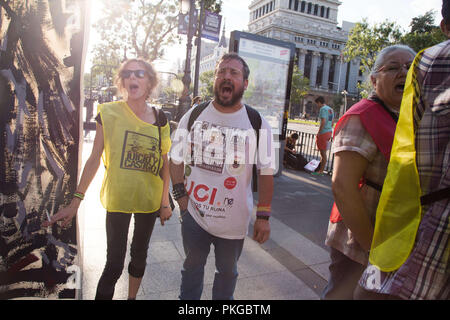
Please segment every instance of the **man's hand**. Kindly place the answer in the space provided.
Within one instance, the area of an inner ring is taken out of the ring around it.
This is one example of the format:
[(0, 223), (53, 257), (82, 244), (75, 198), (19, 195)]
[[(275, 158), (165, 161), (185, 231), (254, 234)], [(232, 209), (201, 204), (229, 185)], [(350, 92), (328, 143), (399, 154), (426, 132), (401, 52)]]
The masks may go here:
[(256, 219), (255, 223), (254, 224), (254, 229), (253, 240), (257, 241), (258, 243), (262, 244), (268, 240), (270, 235), (270, 224), (268, 220), (260, 219)]

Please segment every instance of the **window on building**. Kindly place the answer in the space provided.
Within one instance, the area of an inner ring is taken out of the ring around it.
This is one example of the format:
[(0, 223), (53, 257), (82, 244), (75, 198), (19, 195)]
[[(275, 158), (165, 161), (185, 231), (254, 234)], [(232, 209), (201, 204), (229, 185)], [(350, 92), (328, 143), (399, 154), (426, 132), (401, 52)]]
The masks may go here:
[(293, 0), (289, 0), (289, 9), (292, 10), (293, 6)]
[(323, 17), (324, 17), (325, 13), (325, 8), (326, 7), (322, 6), (320, 8), (320, 16)]
[(298, 11), (299, 0), (295, 0), (294, 9), (296, 11)]
[(301, 12), (305, 12), (306, 3), (307, 2), (303, 1), (301, 3)]
[(316, 15), (317, 17), (318, 13), (318, 6), (316, 3), (314, 6), (314, 15)]
[(330, 8), (328, 7), (326, 11), (326, 18), (329, 19)]
[(307, 12), (309, 14), (311, 14), (312, 8), (312, 3), (308, 3), (308, 7)]
[(310, 78), (311, 69), (312, 57), (312, 51), (310, 51), (308, 50), (307, 54), (305, 56), (304, 74), (305, 77)]

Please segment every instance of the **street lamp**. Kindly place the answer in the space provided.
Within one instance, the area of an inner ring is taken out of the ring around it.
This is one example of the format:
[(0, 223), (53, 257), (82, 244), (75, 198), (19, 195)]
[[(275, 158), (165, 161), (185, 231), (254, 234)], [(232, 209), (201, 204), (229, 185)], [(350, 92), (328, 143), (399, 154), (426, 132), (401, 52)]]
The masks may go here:
[(347, 96), (348, 92), (345, 90), (344, 89), (341, 93), (344, 97), (344, 112), (342, 113), (345, 113), (347, 108)]
[(179, 121), (190, 105), (189, 91), (189, 87), (191, 82), (190, 70), (192, 45), (193, 31), (192, 24), (194, 16), (195, 4), (195, 0), (181, 0), (180, 4), (181, 6), (180, 11), (185, 14), (189, 11), (189, 18), (187, 30), (187, 35), (186, 54), (184, 74), (182, 81), (184, 85), (184, 89), (182, 95), (179, 100), (179, 104), (178, 113), (176, 117), (176, 121)]

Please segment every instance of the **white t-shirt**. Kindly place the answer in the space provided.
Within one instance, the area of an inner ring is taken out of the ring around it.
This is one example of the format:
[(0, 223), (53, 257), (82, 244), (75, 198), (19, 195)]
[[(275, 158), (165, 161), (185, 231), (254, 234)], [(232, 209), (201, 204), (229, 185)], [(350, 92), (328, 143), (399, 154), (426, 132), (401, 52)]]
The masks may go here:
[[(252, 176), (252, 167), (255, 162), (256, 136), (244, 106), (239, 110), (233, 113), (221, 113), (210, 103), (198, 117), (191, 127), (191, 132), (187, 133), (187, 125), (192, 109), (183, 116), (173, 137), (172, 148), (170, 154), (171, 160), (176, 164), (185, 163), (185, 184), (189, 197), (188, 211), (199, 225), (209, 233), (220, 238), (233, 239), (242, 239), (246, 236), (253, 207), (253, 198), (251, 186)], [(257, 166), (261, 174), (273, 174), (275, 167), (275, 153), (271, 128), (265, 119), (261, 117), (262, 121), (259, 142)]]

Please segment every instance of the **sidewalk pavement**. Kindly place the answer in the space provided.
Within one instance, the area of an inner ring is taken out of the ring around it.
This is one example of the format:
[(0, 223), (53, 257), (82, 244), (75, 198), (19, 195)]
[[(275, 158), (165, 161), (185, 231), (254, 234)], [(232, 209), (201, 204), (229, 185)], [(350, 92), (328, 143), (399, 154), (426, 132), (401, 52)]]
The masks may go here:
[[(254, 214), (238, 265), (239, 274), (234, 297), (238, 300), (316, 300), (327, 283), (328, 277), (329, 254), (323, 242), (332, 201), (330, 176), (315, 177), (303, 172), (284, 170), (281, 176), (275, 178), (275, 190), (272, 206), (271, 237), (263, 246), (252, 240)], [(137, 298), (144, 300), (177, 300), (181, 281), (181, 270), (185, 256), (182, 243), (178, 208), (176, 208), (171, 219), (162, 227), (158, 218), (151, 238), (147, 261), (148, 265)], [(99, 196), (104, 170), (102, 164), (88, 191), (79, 212), (80, 243), (83, 261), (82, 270), (82, 284), (81, 297), (85, 300), (94, 299), (97, 284), (106, 261), (105, 209), (100, 204)], [(210, 301), (215, 269), (213, 249), (211, 251), (205, 269), (204, 288), (202, 298)], [(114, 299), (127, 299), (128, 289), (128, 276), (126, 267), (116, 286)], [(83, 151), (83, 165), (89, 155), (93, 144), (85, 141)], [(133, 221), (130, 222), (129, 245), (133, 234)], [(127, 266), (130, 258), (128, 249), (125, 265)]]

